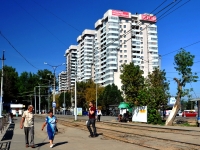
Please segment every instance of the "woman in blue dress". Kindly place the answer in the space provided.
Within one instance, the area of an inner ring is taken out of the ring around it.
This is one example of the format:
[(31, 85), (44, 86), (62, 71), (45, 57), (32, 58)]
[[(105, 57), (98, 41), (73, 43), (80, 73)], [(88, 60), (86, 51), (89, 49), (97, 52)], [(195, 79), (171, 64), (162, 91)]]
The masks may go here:
[(44, 128), (47, 124), (47, 132), (49, 139), (50, 143), (50, 147), (51, 149), (54, 145), (53, 142), (56, 131), (56, 123), (58, 122), (56, 116), (54, 116), (52, 111), (50, 111), (48, 112), (49, 116), (47, 116), (45, 122), (42, 127), (42, 132)]

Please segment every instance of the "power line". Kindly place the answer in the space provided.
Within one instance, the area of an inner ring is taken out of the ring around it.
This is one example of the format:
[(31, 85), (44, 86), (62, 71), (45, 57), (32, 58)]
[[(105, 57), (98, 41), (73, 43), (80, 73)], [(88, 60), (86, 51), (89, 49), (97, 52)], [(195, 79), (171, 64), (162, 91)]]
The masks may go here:
[(40, 4), (33, 0), (32, 0), (34, 3), (38, 5), (45, 10), (57, 18), (62, 21), (69, 26), (79, 32), (81, 32), (81, 31), (67, 22), (55, 14), (44, 7)]
[(191, 82), (190, 83), (191, 87), (193, 90), (192, 90), (194, 94), (196, 97), (197, 98), (198, 98), (193, 88)]
[(35, 66), (30, 62), (17, 50), (11, 43), (2, 33), (0, 30), (1, 37), (2, 36), (9, 44), (21, 57), (29, 64), (36, 69), (38, 70), (40, 69)]
[(17, 2), (18, 1), (12, 0), (19, 6), (28, 14), (37, 22), (45, 29), (53, 36), (64, 45), (67, 46), (64, 42), (63, 42), (56, 36), (48, 29), (38, 20), (32, 15), (23, 7)]

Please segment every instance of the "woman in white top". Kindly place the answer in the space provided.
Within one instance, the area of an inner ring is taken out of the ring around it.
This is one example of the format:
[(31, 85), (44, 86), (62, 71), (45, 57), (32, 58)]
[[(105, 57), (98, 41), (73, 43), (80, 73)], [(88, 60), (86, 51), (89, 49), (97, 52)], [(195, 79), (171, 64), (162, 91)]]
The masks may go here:
[(101, 122), (100, 121), (100, 118), (102, 114), (100, 109), (99, 111), (98, 109), (97, 114), (97, 121)]

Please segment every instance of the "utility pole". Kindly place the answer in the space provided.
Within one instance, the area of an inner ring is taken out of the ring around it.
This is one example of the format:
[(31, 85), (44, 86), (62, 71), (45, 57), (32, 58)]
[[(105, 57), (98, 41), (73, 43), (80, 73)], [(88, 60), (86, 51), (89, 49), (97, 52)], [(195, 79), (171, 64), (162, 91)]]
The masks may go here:
[(40, 89), (40, 84), (39, 87), (39, 114), (41, 114), (41, 109), (40, 111), (41, 107), (41, 102)]
[(37, 114), (36, 103), (36, 87), (34, 87), (34, 91), (35, 99), (35, 114)]
[(2, 113), (3, 105), (2, 107), (3, 93), (3, 79), (4, 73), (3, 75), (4, 61), (5, 60), (4, 53), (6, 51), (3, 51), (3, 55), (1, 59), (2, 61), (2, 69), (1, 82), (1, 93), (0, 97), (1, 95), (0, 100), (0, 117), (2, 117)]

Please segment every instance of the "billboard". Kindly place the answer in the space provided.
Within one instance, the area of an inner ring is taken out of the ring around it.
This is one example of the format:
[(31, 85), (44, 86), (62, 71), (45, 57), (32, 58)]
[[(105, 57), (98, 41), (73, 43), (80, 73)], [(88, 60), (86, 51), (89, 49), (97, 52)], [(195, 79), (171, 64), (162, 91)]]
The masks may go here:
[(169, 104), (172, 105), (174, 105), (176, 101), (175, 97), (171, 97), (169, 100)]
[(128, 12), (120, 11), (116, 10), (112, 10), (112, 15), (115, 16), (127, 18), (130, 18), (130, 13)]
[(157, 20), (156, 16), (154, 16), (147, 14), (142, 14), (139, 16), (140, 20), (151, 21), (152, 22), (156, 22)]
[(147, 106), (141, 106), (139, 107), (134, 107), (133, 110), (132, 115), (133, 113), (132, 121), (139, 122), (147, 122)]

